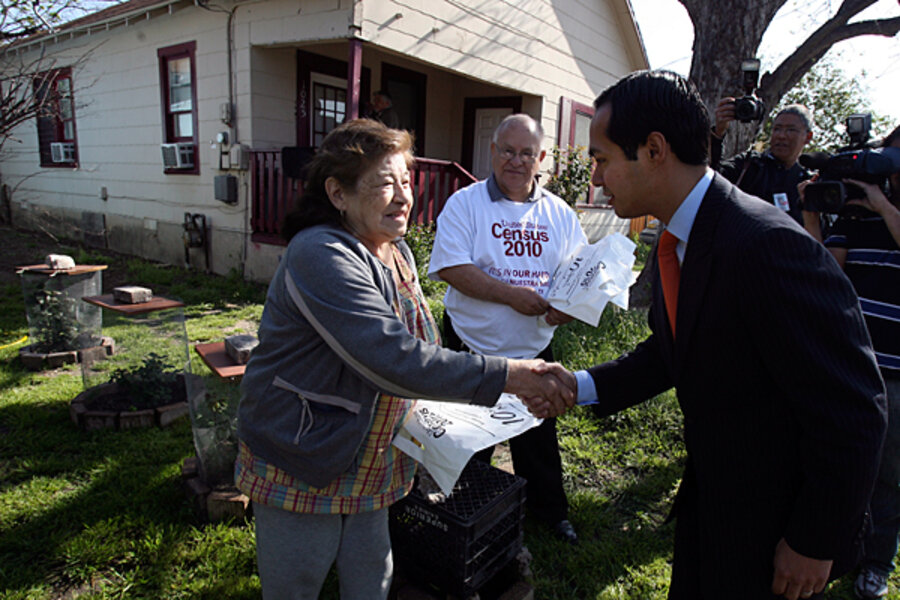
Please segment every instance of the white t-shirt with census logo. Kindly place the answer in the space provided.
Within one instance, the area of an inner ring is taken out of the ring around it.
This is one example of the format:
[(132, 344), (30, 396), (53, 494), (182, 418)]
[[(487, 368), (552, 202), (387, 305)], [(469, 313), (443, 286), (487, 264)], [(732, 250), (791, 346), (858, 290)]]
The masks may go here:
[[(537, 201), (515, 202), (507, 199), (491, 200), (485, 180), (462, 189), (449, 198), (437, 221), (437, 231), (427, 274), (434, 280), (440, 280), (438, 273), (441, 269), (466, 264), (473, 264), (492, 277), (512, 285), (530, 287), (545, 297), (557, 266), (587, 240), (574, 211), (560, 198), (543, 190), (536, 191)], [(445, 307), (461, 340), (471, 349), (481, 354), (519, 358), (533, 358), (549, 345), (555, 328), (547, 325), (540, 317), (521, 314), (505, 304), (484, 301), (467, 296), (450, 286), (445, 297)]]

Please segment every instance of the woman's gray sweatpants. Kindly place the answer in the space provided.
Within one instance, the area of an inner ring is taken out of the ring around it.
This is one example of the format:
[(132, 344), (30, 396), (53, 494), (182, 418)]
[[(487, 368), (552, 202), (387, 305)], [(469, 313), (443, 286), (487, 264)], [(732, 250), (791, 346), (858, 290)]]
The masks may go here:
[(256, 526), (257, 559), (264, 600), (316, 600), (332, 564), (336, 562), (341, 600), (371, 600), (386, 599), (390, 588), (393, 569), (388, 522), (388, 509), (347, 515), (313, 514), (302, 514), (254, 503), (253, 510)]

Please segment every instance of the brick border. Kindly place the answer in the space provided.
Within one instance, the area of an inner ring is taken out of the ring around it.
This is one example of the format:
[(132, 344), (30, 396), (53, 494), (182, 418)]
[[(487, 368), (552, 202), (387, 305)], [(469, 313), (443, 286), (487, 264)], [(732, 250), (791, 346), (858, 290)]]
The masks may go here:
[(74, 424), (84, 431), (91, 431), (108, 428), (123, 430), (156, 426), (165, 427), (189, 413), (188, 403), (185, 401), (173, 403), (151, 409), (136, 411), (109, 411), (89, 410), (85, 403), (99, 393), (118, 390), (118, 384), (110, 382), (87, 389), (76, 396), (70, 403), (70, 416)]

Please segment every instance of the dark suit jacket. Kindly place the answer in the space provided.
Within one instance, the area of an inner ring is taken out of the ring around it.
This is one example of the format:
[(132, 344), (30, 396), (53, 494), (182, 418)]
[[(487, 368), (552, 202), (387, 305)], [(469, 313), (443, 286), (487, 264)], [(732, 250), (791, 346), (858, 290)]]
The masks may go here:
[[(674, 387), (684, 414), (684, 432), (688, 461), (675, 506), (676, 538), (689, 541), (691, 565), (684, 565), (706, 598), (770, 598), (773, 553), (780, 537), (803, 556), (835, 560), (834, 577), (855, 564), (886, 425), (884, 390), (854, 289), (830, 254), (781, 210), (744, 193), (716, 174), (696, 216), (682, 266), (675, 341), (671, 335), (657, 272), (649, 317), (652, 335), (629, 354), (591, 369), (603, 412), (611, 414)], [(680, 543), (676, 541), (675, 572), (679, 566)]]

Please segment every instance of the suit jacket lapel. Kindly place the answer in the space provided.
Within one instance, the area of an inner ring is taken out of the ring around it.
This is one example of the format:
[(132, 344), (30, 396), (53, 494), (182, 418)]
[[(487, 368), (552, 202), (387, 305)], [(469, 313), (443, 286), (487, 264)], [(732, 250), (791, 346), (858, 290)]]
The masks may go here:
[(700, 316), (700, 308), (709, 282), (716, 225), (721, 212), (722, 200), (728, 189), (720, 175), (716, 175), (702, 201), (690, 233), (685, 256), (681, 269), (677, 315), (677, 333), (675, 343), (675, 361), (676, 373), (680, 372), (680, 366)]

